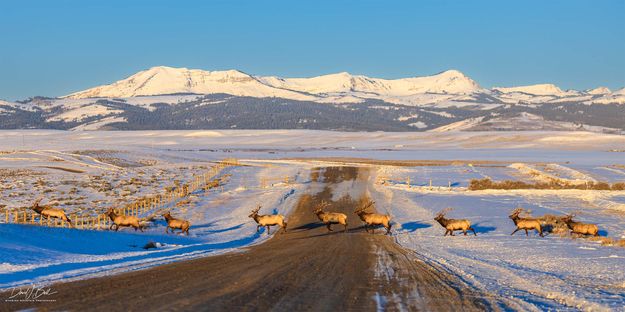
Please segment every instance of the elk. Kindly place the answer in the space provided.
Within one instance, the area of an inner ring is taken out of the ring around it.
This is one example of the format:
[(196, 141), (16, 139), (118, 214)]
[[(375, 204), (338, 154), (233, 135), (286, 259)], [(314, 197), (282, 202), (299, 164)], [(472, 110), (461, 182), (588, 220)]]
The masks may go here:
[(58, 218), (62, 220), (66, 221), (71, 225), (69, 226), (73, 227), (72, 221), (70, 220), (62, 209), (54, 208), (50, 206), (40, 206), (39, 204), (43, 198), (38, 198), (34, 203), (32, 207), (32, 210), (39, 214), (47, 219), (52, 218)]
[(575, 217), (575, 214), (568, 214), (561, 220), (566, 223), (571, 232), (576, 234), (587, 235), (598, 236), (598, 226), (595, 224), (591, 224), (573, 221), (573, 217)]
[(171, 228), (173, 234), (175, 229), (179, 229), (182, 231), (179, 233), (186, 233), (186, 235), (189, 235), (190, 222), (185, 220), (177, 219), (171, 216), (170, 212), (166, 212), (166, 213), (162, 215), (165, 219), (167, 223), (166, 232), (167, 233), (169, 233), (169, 229)]
[(143, 232), (139, 222), (138, 218), (134, 216), (130, 216), (118, 215), (113, 208), (109, 208), (106, 214), (111, 220), (114, 223), (108, 228), (112, 230), (118, 231), (119, 227), (132, 227), (136, 230), (138, 229)]
[(376, 202), (370, 201), (363, 206), (358, 208), (354, 211), (365, 224), (365, 228), (366, 232), (369, 232), (369, 227), (373, 228), (371, 232), (373, 235), (375, 232), (375, 226), (380, 225), (384, 226), (387, 230), (386, 234), (390, 234), (392, 224), (391, 223), (391, 218), (389, 215), (385, 215), (374, 213), (365, 212), (371, 206)]
[(533, 218), (523, 218), (518, 215), (525, 210), (521, 208), (514, 209), (509, 217), (513, 221), (517, 228), (510, 234), (513, 235), (520, 230), (525, 230), (526, 236), (528, 236), (528, 230), (535, 229), (542, 238), (543, 236), (542, 226), (540, 220)]
[(453, 231), (462, 231), (466, 237), (468, 230), (472, 231), (476, 237), (476, 232), (471, 226), (471, 221), (464, 219), (449, 219), (445, 218), (446, 213), (452, 209), (450, 208), (446, 208), (441, 211), (437, 213), (434, 219), (443, 227), (447, 230), (444, 235), (445, 237), (448, 233), (450, 236), (454, 236)]
[(267, 235), (271, 234), (270, 233), (270, 226), (280, 225), (284, 233), (287, 231), (287, 223), (282, 215), (278, 214), (274, 215), (259, 215), (258, 213), (261, 208), (261, 205), (258, 205), (256, 209), (252, 210), (249, 216), (251, 218), (257, 223), (257, 234), (262, 226), (267, 228)]
[(328, 231), (333, 231), (330, 226), (333, 224), (340, 224), (344, 225), (344, 231), (347, 232), (348, 226), (347, 220), (347, 216), (343, 213), (329, 212), (325, 212), (323, 209), (330, 205), (328, 203), (323, 201), (314, 209), (313, 213), (316, 214), (320, 221), (327, 225)]

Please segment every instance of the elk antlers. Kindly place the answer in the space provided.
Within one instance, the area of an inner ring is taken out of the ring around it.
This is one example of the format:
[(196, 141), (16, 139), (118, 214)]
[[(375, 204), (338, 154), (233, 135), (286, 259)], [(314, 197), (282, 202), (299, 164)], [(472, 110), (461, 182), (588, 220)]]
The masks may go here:
[(448, 208), (445, 208), (436, 214), (436, 217), (439, 217), (444, 216), (450, 211), (454, 209), (450, 207), (446, 207)]
[(375, 204), (375, 202), (370, 200), (367, 203), (360, 207), (356, 208), (355, 212), (357, 213), (363, 211), (364, 211), (370, 207)]
[(320, 203), (315, 206), (314, 210), (315, 212), (318, 211), (322, 210), (327, 207), (330, 206), (330, 203), (329, 203), (324, 200), (323, 199)]
[(262, 206), (259, 204), (257, 204), (257, 208), (254, 209), (250, 212), (253, 213), (258, 213), (260, 210)]

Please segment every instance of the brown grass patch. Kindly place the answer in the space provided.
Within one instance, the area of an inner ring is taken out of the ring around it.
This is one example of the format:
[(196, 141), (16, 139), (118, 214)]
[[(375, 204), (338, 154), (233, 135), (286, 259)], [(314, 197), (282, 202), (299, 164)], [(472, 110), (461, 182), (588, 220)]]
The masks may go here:
[(75, 169), (67, 168), (63, 167), (51, 166), (42, 166), (40, 167), (51, 169), (59, 170), (72, 173), (83, 173), (86, 171)]
[(549, 182), (543, 182), (529, 183), (521, 181), (506, 180), (502, 181), (493, 181), (487, 177), (483, 179), (472, 179), (469, 184), (468, 190), (476, 190), (499, 189), (503, 190), (520, 189), (548, 189), (552, 190), (567, 189), (592, 190), (612, 190), (616, 191), (625, 190), (625, 183), (619, 182), (611, 185), (605, 182), (589, 182), (585, 184), (571, 184), (553, 180)]

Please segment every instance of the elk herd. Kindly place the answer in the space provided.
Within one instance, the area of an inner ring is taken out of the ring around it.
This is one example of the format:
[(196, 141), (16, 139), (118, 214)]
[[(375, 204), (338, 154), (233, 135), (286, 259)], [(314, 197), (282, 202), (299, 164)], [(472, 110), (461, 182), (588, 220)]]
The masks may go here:
[[(546, 223), (546, 218), (542, 217), (539, 218), (526, 216), (521, 217), (521, 213), (526, 213), (530, 212), (522, 208), (515, 208), (508, 217), (509, 217), (517, 228), (509, 235), (513, 235), (520, 230), (524, 230), (526, 235), (529, 236), (528, 231), (536, 231), (540, 237), (544, 237), (544, 230)], [(449, 235), (454, 236), (453, 231), (462, 231), (466, 236), (468, 230), (472, 231), (476, 236), (475, 230), (471, 226), (471, 221), (464, 219), (449, 219), (445, 218), (446, 213), (452, 209), (450, 208), (445, 208), (437, 214), (434, 219), (444, 228), (446, 229), (444, 236)], [(567, 215), (556, 218), (567, 225), (571, 235), (572, 234), (598, 236), (598, 226), (595, 224), (591, 224), (573, 221), (575, 214), (567, 214)]]
[[(366, 232), (374, 234), (376, 226), (382, 226), (387, 230), (385, 234), (390, 234), (391, 228), (391, 216), (369, 212), (365, 211), (375, 203), (370, 201), (365, 204), (357, 208), (354, 212), (362, 221)], [(338, 212), (329, 212), (324, 210), (330, 205), (327, 201), (322, 201), (313, 208), (313, 212), (317, 217), (327, 228), (329, 232), (333, 231), (331, 226), (334, 224), (343, 225), (344, 232), (348, 232), (348, 223), (346, 214)], [(258, 215), (261, 208), (259, 204), (256, 209), (252, 210), (250, 216), (257, 224), (257, 233), (263, 227), (267, 227), (267, 234), (269, 234), (270, 226), (278, 225), (282, 227), (283, 232), (286, 232), (286, 228), (287, 224), (284, 220), (284, 216), (279, 214), (267, 215)]]
[[(354, 212), (361, 220), (367, 233), (375, 233), (375, 227), (380, 226), (386, 228), (386, 234), (391, 234), (392, 223), (389, 215), (366, 211), (374, 205), (374, 201), (369, 201), (357, 207)], [(521, 216), (522, 213), (529, 213), (524, 208), (516, 208), (508, 216), (517, 228), (510, 234), (513, 235), (521, 229), (529, 237), (529, 231), (535, 231), (540, 237), (544, 236), (546, 222), (544, 217)], [(444, 236), (454, 236), (454, 231), (460, 231), (466, 236), (468, 231), (478, 235), (468, 219), (452, 219), (445, 216), (452, 208), (446, 208), (436, 214), (434, 218), (445, 230)], [(333, 231), (332, 225), (342, 225), (345, 233), (348, 229), (348, 217), (345, 213), (325, 211), (331, 205), (327, 202), (323, 201), (313, 208), (313, 214), (327, 227), (328, 231)], [(257, 233), (262, 228), (266, 228), (266, 232), (269, 236), (271, 226), (279, 226), (284, 234), (287, 230), (287, 223), (284, 216), (280, 214), (259, 215), (261, 204), (251, 211), (250, 217), (257, 223)], [(111, 221), (110, 230), (118, 231), (122, 227), (130, 227), (143, 232), (141, 221), (138, 217), (118, 214), (113, 208), (109, 208), (105, 214)], [(569, 214), (556, 218), (567, 226), (571, 234), (598, 236), (598, 228), (597, 224), (591, 224), (574, 221), (575, 214)], [(39, 205), (43, 198), (39, 198), (33, 203), (32, 210), (45, 219), (56, 218), (67, 222), (73, 227), (72, 221), (63, 210), (49, 205)], [(169, 211), (161, 215), (166, 222), (166, 233), (173, 232), (177, 229), (182, 233), (189, 235), (190, 221), (174, 218)]]
[[(110, 230), (118, 231), (121, 227), (132, 227), (135, 231), (139, 230), (143, 233), (143, 226), (140, 219), (135, 216), (125, 215), (119, 214), (114, 208), (110, 208), (103, 214), (111, 220)], [(62, 220), (66, 222), (73, 228), (73, 223), (63, 210), (58, 208), (54, 208), (49, 205), (40, 205), (40, 203), (43, 198), (38, 198), (33, 204), (31, 208), (33, 211), (40, 215), (41, 218), (46, 219), (54, 218)], [(183, 233), (189, 235), (190, 222), (185, 220), (173, 218), (170, 212), (167, 212), (162, 215), (167, 224), (166, 229), (166, 233), (169, 233), (169, 229), (173, 234), (175, 229), (179, 229)]]

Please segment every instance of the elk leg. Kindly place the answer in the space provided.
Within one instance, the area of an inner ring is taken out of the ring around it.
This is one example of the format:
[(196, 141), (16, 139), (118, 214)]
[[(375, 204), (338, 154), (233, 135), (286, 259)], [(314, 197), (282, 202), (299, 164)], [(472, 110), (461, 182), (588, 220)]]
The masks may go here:
[(476, 234), (475, 230), (471, 227), (469, 227), (469, 231), (470, 229), (474, 234), (475, 237), (476, 235)]
[(267, 230), (267, 235), (270, 235), (270, 226), (268, 225), (266, 226)]
[(468, 231), (464, 230), (463, 231), (464, 236), (467, 236), (467, 232)]
[(525, 229), (526, 236), (528, 236), (528, 231), (529, 230)]
[(257, 225), (257, 233), (259, 233), (261, 226), (262, 225)]
[(348, 230), (348, 225), (346, 222), (344, 226), (344, 231), (347, 232)]
[(169, 226), (167, 226), (166, 228), (166, 232), (168, 235), (169, 231)]
[(518, 228), (514, 230), (510, 235), (513, 235), (520, 229)]
[(331, 231), (329, 232), (333, 231), (331, 228), (331, 223), (327, 223), (329, 224), (326, 224), (328, 231)]

